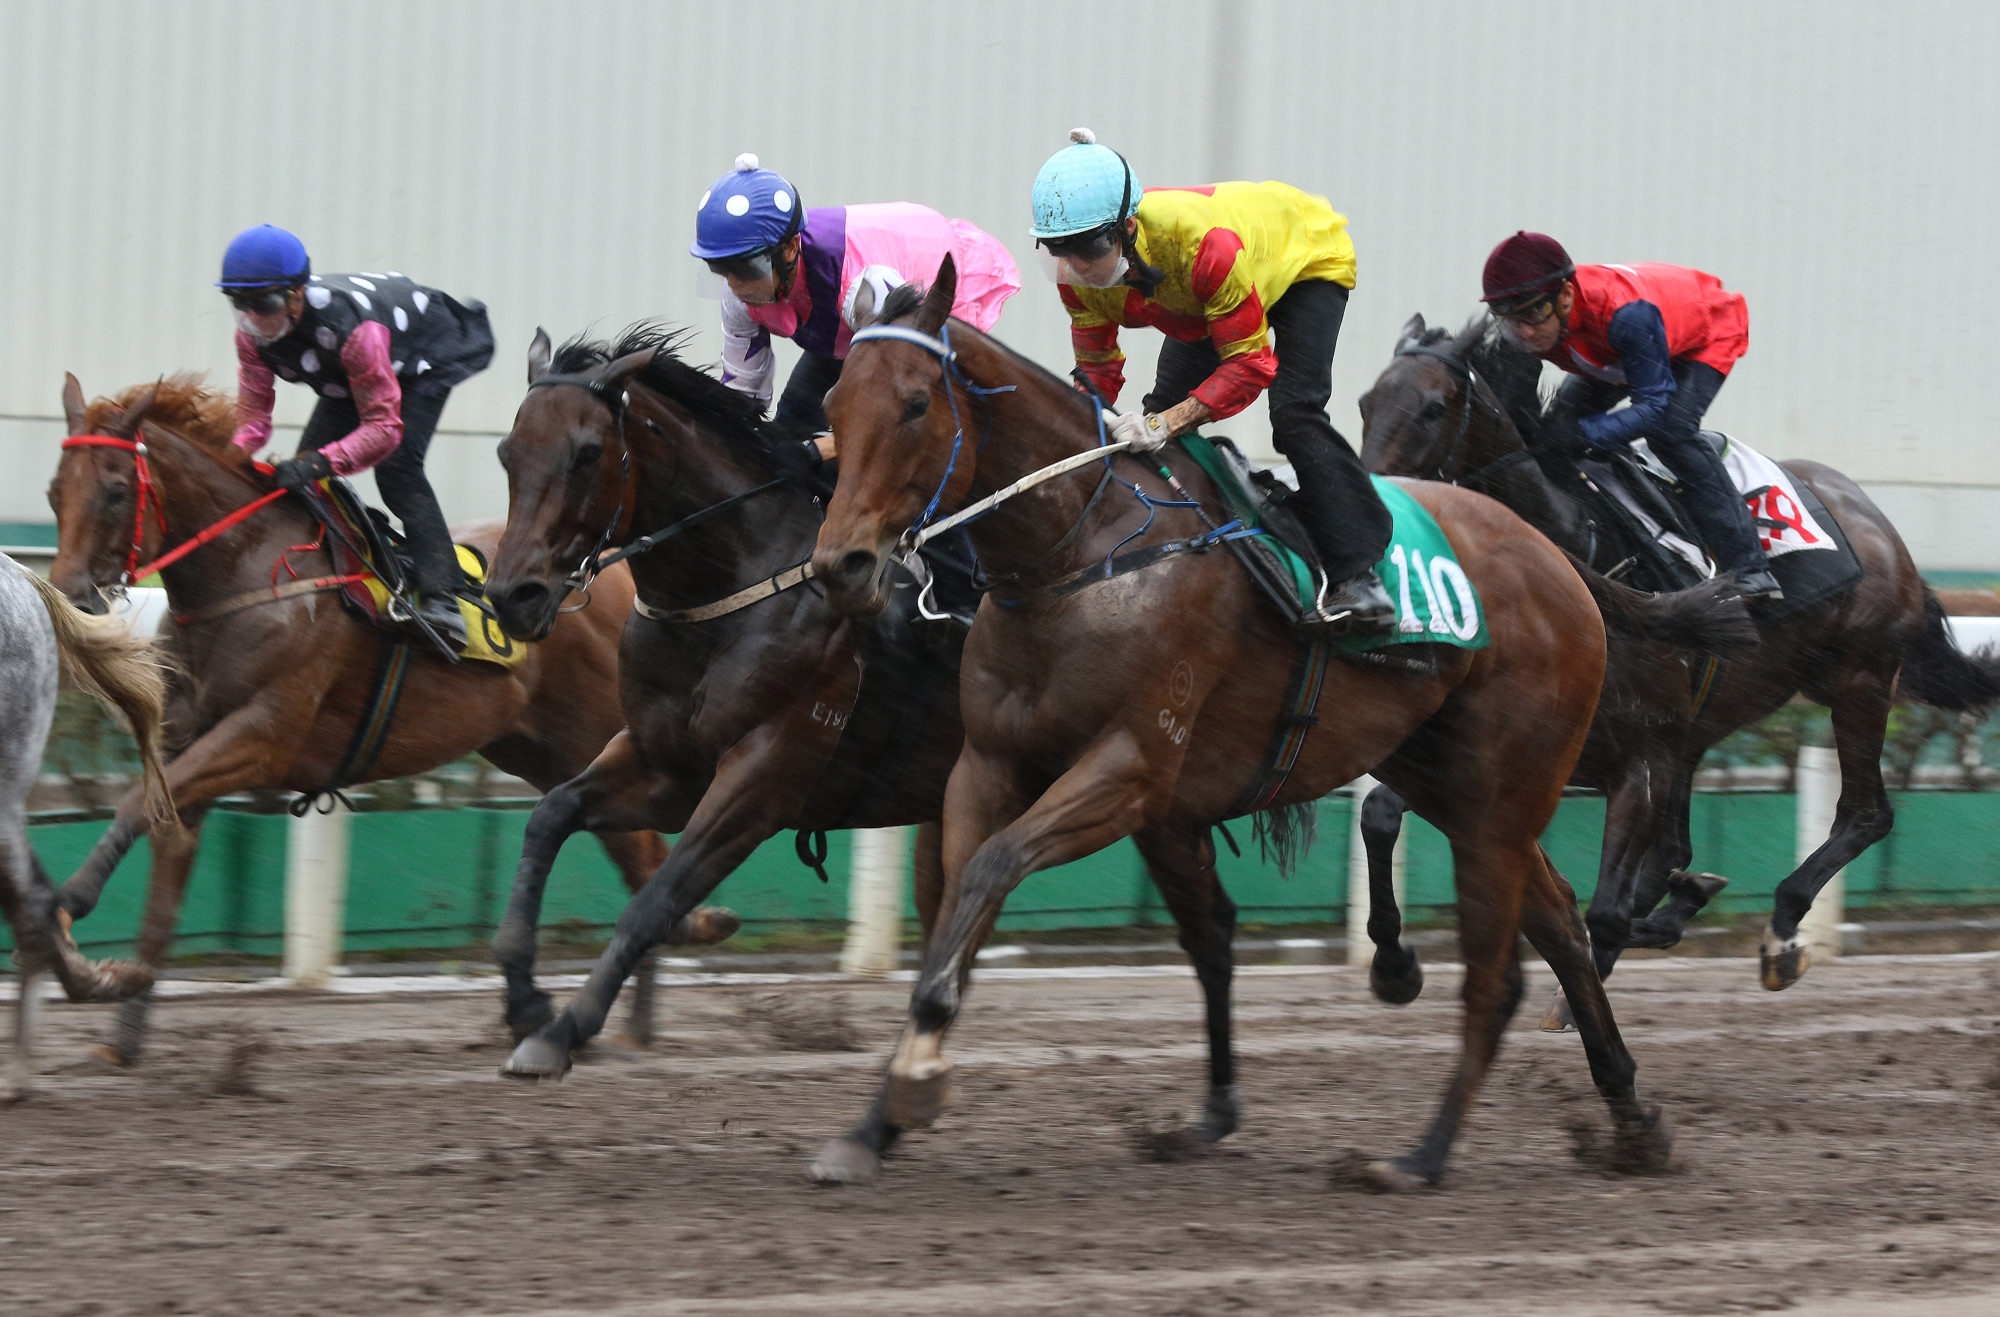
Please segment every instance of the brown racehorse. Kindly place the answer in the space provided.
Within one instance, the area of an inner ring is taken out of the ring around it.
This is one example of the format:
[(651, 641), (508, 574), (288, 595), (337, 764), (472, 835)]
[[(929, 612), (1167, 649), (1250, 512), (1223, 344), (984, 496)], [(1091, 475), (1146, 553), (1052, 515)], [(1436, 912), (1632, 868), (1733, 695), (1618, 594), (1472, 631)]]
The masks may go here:
[[(205, 813), (219, 796), (260, 787), (312, 793), (329, 787), (370, 698), (383, 633), (324, 593), (307, 593), (207, 617), (206, 612), (279, 579), (278, 561), (318, 533), (302, 501), (282, 498), (161, 572), (175, 623), (163, 645), (182, 676), (171, 684), (168, 722), (176, 748), (166, 775), (185, 833), (153, 832), (150, 888), (136, 950), (143, 965), (158, 968), (168, 951)], [(66, 447), (49, 492), (60, 534), (51, 580), (81, 607), (99, 610), (134, 558), (135, 518), (140, 528), (137, 557), (148, 562), (274, 488), (232, 443), (234, 400), (202, 389), (198, 376), (179, 376), (86, 405), (74, 376), (66, 378), (63, 400), (70, 434), (144, 439), (156, 511), (139, 518), (135, 454), (117, 445)], [(623, 723), (615, 698), (616, 636), (632, 589), (623, 572), (600, 583), (600, 607), (568, 620), (508, 672), (488, 663), (450, 663), (420, 643), (413, 647), (401, 700), (382, 746), (361, 781), (420, 773), (474, 752), (545, 790), (583, 769)], [(63, 907), (75, 919), (86, 915), (144, 824), (144, 801), (136, 788), (120, 802), (111, 828), (62, 891)], [(664, 842), (649, 832), (624, 830), (599, 837), (630, 885), (636, 888), (665, 854)], [(123, 1006), (109, 1055), (122, 1063), (136, 1059), (144, 1038), (147, 997)], [(734, 917), (717, 910), (680, 931), (691, 940), (712, 941), (734, 929)], [(469, 528), (459, 537), (490, 556), (498, 537), (497, 527)], [(321, 553), (290, 553), (302, 576), (331, 574)], [(635, 1004), (634, 1034), (650, 1036), (649, 1006)]]
[[(1856, 585), (1822, 602), (1778, 616), (1757, 612), (1761, 644), (1718, 665), (1698, 702), (1687, 671), (1646, 647), (1614, 651), (1601, 727), (1579, 781), (1606, 788), (1610, 797), (1601, 873), (1588, 918), (1601, 970), (1608, 974), (1624, 946), (1670, 947), (1721, 881), (1684, 872), (1693, 858), (1688, 817), (1693, 778), (1705, 751), (1729, 733), (1769, 713), (1799, 692), (1829, 707), (1843, 782), (1831, 834), (1779, 886), (1761, 952), (1761, 981), (1775, 991), (1796, 982), (1808, 963), (1798, 924), (1825, 881), (1890, 831), (1893, 818), (1879, 762), (1894, 691), (1949, 710), (1974, 709), (2000, 698), (2000, 660), (1961, 655), (1945, 632), (1942, 612), (1889, 521), (1850, 479), (1818, 462), (1794, 461), (1784, 467), (1816, 493), (1844, 530), (1864, 573)], [(1415, 318), (1406, 327), (1397, 354), (1362, 401), (1365, 462), (1379, 473), (1447, 479), (1498, 498), (1568, 551), (1586, 558), (1596, 537), (1585, 505), (1559, 488), (1529, 455), (1517, 424), (1538, 425), (1537, 360), (1489, 339), (1482, 319), (1455, 336)], [(1393, 841), (1393, 812), (1376, 825)], [(1548, 1023), (1563, 1022), (1559, 1003)]]
[[(948, 783), (944, 821), (945, 895), (881, 1100), (890, 1124), (921, 1127), (936, 1118), (949, 1088), (943, 1038), (960, 1008), (974, 954), (1010, 890), (1026, 876), (1132, 836), (1171, 895), (1207, 917), (1209, 937), (1194, 951), (1205, 989), (1226, 999), (1232, 910), (1216, 879), (1212, 835), (1258, 775), (1300, 643), (1226, 553), (1181, 554), (1071, 593), (1046, 588), (1121, 553), (1200, 530), (1191, 512), (1164, 510), (1146, 531), (1148, 511), (1121, 492), (1095, 497), (1103, 471), (1094, 464), (995, 508), (970, 528), (983, 567), (1000, 586), (983, 605), (964, 654), (962, 698), (968, 740)], [(1583, 742), (1603, 674), (1605, 632), (1590, 594), (1559, 550), (1496, 502), (1446, 486), (1416, 485), (1476, 586), (1491, 632), (1489, 648), (1443, 651), (1434, 675), (1348, 663), (1330, 665), (1315, 727), (1275, 803), (1305, 805), (1368, 770), (1395, 784), (1452, 841), (1465, 975), (1462, 1050), (1437, 1116), (1419, 1148), (1367, 1170), (1378, 1187), (1434, 1184), (1523, 990), (1517, 935), (1526, 933), (1576, 1001), (1585, 1050), (1629, 1166), (1656, 1168), (1667, 1154), (1665, 1127), (1637, 1098), (1634, 1071), (1594, 968), (1571, 890), (1537, 845)], [(827, 402), (844, 468), (813, 561), (832, 603), (857, 613), (879, 607), (884, 570), (903, 535), (930, 508), (953, 509), (1102, 441), (1095, 406), (1054, 376), (948, 316), (956, 274), (948, 259), (922, 303), (899, 295), (884, 306), (906, 337), (858, 339)], [(1177, 498), (1157, 472), (1162, 461), (1209, 507), (1221, 501), (1186, 455), (1164, 449), (1156, 461), (1117, 461), (1117, 474), (1163, 501)], [(874, 1152), (852, 1134), (822, 1155), (822, 1164), (870, 1160)]]

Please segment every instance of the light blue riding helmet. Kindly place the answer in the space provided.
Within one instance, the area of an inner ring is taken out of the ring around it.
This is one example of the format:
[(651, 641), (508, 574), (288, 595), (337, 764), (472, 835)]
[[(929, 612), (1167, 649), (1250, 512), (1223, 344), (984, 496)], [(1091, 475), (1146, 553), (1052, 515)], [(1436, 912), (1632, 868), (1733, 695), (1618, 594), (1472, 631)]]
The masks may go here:
[(738, 156), (731, 171), (715, 181), (703, 195), (697, 210), (696, 239), (689, 249), (692, 256), (704, 260), (724, 260), (770, 249), (784, 242), (800, 229), (803, 212), (793, 185), (776, 172), (760, 168), (757, 155), (746, 153)]
[(1133, 213), (1144, 189), (1121, 154), (1098, 142), (1089, 128), (1076, 128), (1069, 135), (1072, 144), (1049, 157), (1036, 176), (1032, 194), (1032, 237), (1041, 240), (1088, 232), (1121, 221)]

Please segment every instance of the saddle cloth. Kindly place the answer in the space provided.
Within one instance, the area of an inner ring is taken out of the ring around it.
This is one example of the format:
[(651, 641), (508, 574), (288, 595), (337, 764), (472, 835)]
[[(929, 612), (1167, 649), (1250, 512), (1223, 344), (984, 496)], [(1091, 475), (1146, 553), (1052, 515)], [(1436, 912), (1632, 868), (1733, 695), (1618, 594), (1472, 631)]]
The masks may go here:
[[(1748, 507), (1760, 541), (1787, 596), (1774, 610), (1781, 614), (1818, 602), (1858, 581), (1862, 571), (1841, 527), (1814, 492), (1778, 463), (1742, 441), (1720, 432), (1702, 431), (1702, 437), (1718, 452), (1733, 483)], [(1668, 588), (1682, 588), (1715, 575), (1715, 564), (1692, 535), (1679, 501), (1677, 480), (1642, 439), (1630, 444), (1631, 464), (1585, 462), (1585, 468), (1663, 553), (1672, 557), (1678, 578)], [(1652, 488), (1640, 490), (1617, 475), (1620, 467), (1639, 470)]]
[[(401, 556), (402, 540), (378, 510), (368, 507), (345, 481), (335, 476), (320, 483), (307, 500), (318, 518), (331, 528), (324, 537), (337, 576), (363, 578), (341, 585), (342, 601), (376, 627), (401, 632), (408, 629), (389, 614), (391, 588), (399, 588), (405, 577)], [(480, 602), (462, 596), (456, 600), (467, 629), (467, 645), (460, 658), (512, 669), (525, 655), (525, 643), (512, 640)], [(458, 562), (470, 582), (483, 586), (488, 565), (477, 549), (461, 544), (455, 546)]]
[[(1394, 634), (1357, 634), (1332, 638), (1329, 647), (1334, 654), (1350, 654), (1397, 644), (1441, 644), (1468, 649), (1484, 648), (1489, 642), (1483, 607), (1452, 546), (1428, 510), (1395, 481), (1371, 475), (1374, 487), (1393, 517), (1392, 538), (1376, 570), (1399, 610)], [(1229, 440), (1187, 434), (1178, 441), (1223, 493), (1232, 513), (1257, 534), (1228, 541), (1253, 576), (1291, 622), (1316, 603), (1318, 577), (1302, 527), (1282, 503), (1291, 488), (1273, 473), (1255, 470)]]

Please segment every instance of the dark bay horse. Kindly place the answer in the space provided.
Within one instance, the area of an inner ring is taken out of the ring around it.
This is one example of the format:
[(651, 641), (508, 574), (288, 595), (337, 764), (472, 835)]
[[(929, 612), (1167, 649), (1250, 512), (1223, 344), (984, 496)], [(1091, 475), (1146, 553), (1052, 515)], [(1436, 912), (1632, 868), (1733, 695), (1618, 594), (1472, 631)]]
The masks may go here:
[[(1777, 991), (1798, 980), (1809, 962), (1797, 925), (1828, 878), (1889, 832), (1893, 817), (1879, 762), (1893, 693), (1954, 711), (1981, 707), (2000, 697), (2000, 660), (1961, 655), (1944, 629), (1942, 612), (1889, 521), (1851, 480), (1819, 462), (1790, 461), (1783, 466), (1817, 494), (1845, 531), (1864, 573), (1857, 585), (1818, 604), (1774, 617), (1755, 610), (1761, 644), (1719, 661), (1698, 700), (1688, 668), (1656, 645), (1613, 646), (1606, 697), (1576, 781), (1608, 791), (1603, 863), (1587, 917), (1600, 967), (1607, 975), (1625, 945), (1671, 947), (1720, 881), (1685, 872), (1693, 857), (1688, 820), (1693, 778), (1704, 752), (1729, 733), (1769, 713), (1799, 692), (1830, 708), (1842, 784), (1830, 837), (1780, 883), (1760, 954), (1763, 986)], [(1456, 335), (1425, 325), (1420, 315), (1407, 324), (1390, 364), (1362, 400), (1365, 461), (1375, 472), (1449, 480), (1497, 498), (1569, 552), (1588, 559), (1595, 538), (1586, 505), (1553, 482), (1527, 450), (1519, 426), (1539, 423), (1538, 361), (1490, 338), (1481, 320)], [(1385, 856), (1396, 826), (1395, 810), (1377, 807), (1371, 851)], [(1548, 1024), (1563, 1022), (1560, 1002)]]
[[(1121, 485), (1096, 498), (1105, 469), (1095, 462), (995, 508), (970, 526), (972, 541), (997, 590), (985, 600), (965, 650), (962, 690), (967, 745), (952, 771), (945, 799), (942, 905), (879, 1105), (893, 1127), (930, 1124), (950, 1092), (944, 1038), (960, 1008), (974, 955), (1009, 892), (1025, 877), (1131, 836), (1163, 882), (1181, 920), (1206, 993), (1226, 1014), (1234, 911), (1216, 877), (1211, 829), (1234, 812), (1257, 775), (1283, 704), (1299, 642), (1227, 553), (1183, 553), (1073, 592), (1048, 589), (1119, 554), (1203, 529), (1189, 510), (1161, 509), (1156, 520)], [(1575, 1000), (1587, 1056), (1629, 1166), (1656, 1168), (1667, 1154), (1665, 1127), (1637, 1098), (1635, 1072), (1596, 974), (1572, 892), (1537, 844), (1585, 738), (1604, 669), (1604, 629), (1590, 594), (1559, 550), (1496, 502), (1446, 485), (1410, 486), (1447, 533), (1486, 610), (1490, 647), (1441, 652), (1434, 675), (1338, 661), (1328, 668), (1319, 717), (1274, 804), (1305, 805), (1368, 770), (1393, 783), (1452, 840), (1465, 971), (1462, 1050), (1429, 1133), (1412, 1153), (1369, 1167), (1370, 1182), (1388, 1189), (1434, 1184), (1523, 990), (1517, 935), (1526, 933)], [(1103, 442), (1095, 406), (1067, 384), (958, 321), (947, 324), (956, 272), (948, 259), (925, 297), (891, 297), (876, 336), (858, 337), (827, 403), (844, 469), (813, 562), (832, 604), (858, 614), (880, 607), (885, 570), (906, 532), (931, 509), (951, 510)], [(1159, 474), (1164, 464), (1210, 508), (1221, 500), (1186, 455), (1169, 448), (1150, 461), (1118, 460), (1114, 474), (1162, 502), (1181, 498)], [(859, 1130), (843, 1142), (853, 1156), (871, 1156)]]
[[(136, 948), (142, 965), (158, 967), (167, 954), (206, 811), (223, 794), (261, 788), (315, 793), (329, 787), (371, 699), (378, 651), (394, 641), (320, 591), (235, 608), (246, 592), (271, 589), (288, 554), (303, 578), (331, 572), (323, 553), (297, 551), (318, 538), (318, 527), (300, 499), (277, 500), (160, 573), (175, 618), (162, 643), (178, 673), (170, 688), (168, 722), (174, 746), (166, 777), (185, 830), (151, 830), (151, 884)], [(60, 534), (51, 581), (80, 606), (100, 610), (134, 560), (151, 561), (274, 488), (246, 454), (233, 446), (234, 400), (202, 389), (198, 376), (179, 376), (86, 405), (74, 376), (66, 378), (63, 403), (71, 436), (100, 435), (114, 443), (66, 447), (49, 492)], [(509, 671), (484, 663), (451, 664), (421, 644), (412, 647), (402, 698), (379, 751), (358, 782), (419, 773), (474, 752), (545, 790), (583, 769), (623, 723), (615, 698), (616, 632), (632, 588), (622, 572), (599, 583), (606, 607), (566, 621)], [(145, 826), (143, 797), (136, 788), (120, 802), (112, 826), (62, 892), (63, 907), (75, 919), (90, 913), (113, 870)], [(608, 853), (635, 889), (664, 855), (664, 843), (649, 831), (619, 830), (599, 834)], [(126, 1002), (107, 1056), (123, 1064), (136, 1059), (144, 1038), (147, 998)], [(711, 941), (734, 930), (734, 917), (717, 910), (681, 930), (690, 940)], [(492, 554), (497, 528), (464, 528), (458, 538)], [(146, 444), (145, 502), (130, 439)], [(644, 1039), (652, 1028), (645, 1010), (635, 1010), (634, 1033)]]

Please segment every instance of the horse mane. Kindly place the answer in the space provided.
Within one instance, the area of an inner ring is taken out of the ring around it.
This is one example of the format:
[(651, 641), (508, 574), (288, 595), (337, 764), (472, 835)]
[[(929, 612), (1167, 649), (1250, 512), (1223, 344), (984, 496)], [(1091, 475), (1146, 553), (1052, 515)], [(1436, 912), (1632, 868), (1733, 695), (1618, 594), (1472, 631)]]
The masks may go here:
[(913, 314), (919, 309), (927, 291), (923, 286), (907, 282), (898, 285), (890, 291), (872, 317), (872, 323), (889, 324)]
[(719, 435), (727, 444), (777, 472), (771, 456), (775, 445), (790, 437), (763, 419), (760, 401), (727, 385), (718, 377), (685, 361), (681, 354), (694, 331), (649, 319), (625, 328), (614, 341), (590, 340), (582, 334), (558, 347), (551, 361), (550, 371), (561, 374), (582, 374), (635, 352), (653, 350), (653, 360), (633, 378), (692, 414), (703, 426)]
[[(249, 456), (231, 445), (237, 419), (237, 401), (232, 395), (208, 389), (205, 374), (184, 371), (159, 380), (155, 397), (145, 419), (177, 434), (225, 461), (248, 462)], [(135, 384), (113, 395), (92, 400), (85, 408), (85, 423), (90, 430), (101, 432), (119, 420), (154, 384)]]

